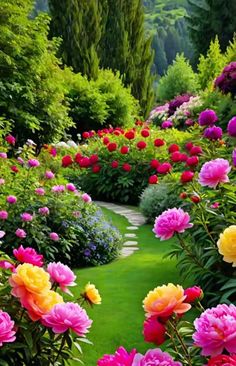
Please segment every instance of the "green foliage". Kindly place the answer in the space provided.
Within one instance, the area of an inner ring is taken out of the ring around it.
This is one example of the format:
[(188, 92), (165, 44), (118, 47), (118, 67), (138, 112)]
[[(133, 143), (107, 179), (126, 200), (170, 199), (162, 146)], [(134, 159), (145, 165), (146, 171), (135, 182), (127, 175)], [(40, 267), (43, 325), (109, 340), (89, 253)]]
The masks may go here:
[(197, 77), (189, 63), (183, 55), (177, 55), (175, 60), (172, 65), (169, 66), (166, 74), (160, 79), (159, 84), (157, 89), (157, 93), (158, 99), (162, 101), (169, 100), (180, 94), (189, 93), (194, 93), (198, 88)]
[(226, 58), (226, 60), (225, 64), (227, 64), (231, 62), (234, 62), (236, 59), (236, 34), (234, 34), (233, 40), (229, 42), (229, 44), (226, 50), (225, 56)]

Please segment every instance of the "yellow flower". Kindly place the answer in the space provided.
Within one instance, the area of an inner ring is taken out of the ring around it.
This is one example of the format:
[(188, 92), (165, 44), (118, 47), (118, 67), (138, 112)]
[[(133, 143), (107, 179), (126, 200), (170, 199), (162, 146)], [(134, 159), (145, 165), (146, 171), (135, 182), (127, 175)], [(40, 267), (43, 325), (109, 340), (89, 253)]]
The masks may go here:
[(225, 229), (223, 233), (220, 234), (220, 237), (217, 243), (219, 252), (223, 256), (223, 260), (228, 263), (232, 263), (232, 267), (236, 267), (236, 225), (232, 225)]
[(62, 296), (57, 293), (54, 291), (49, 290), (49, 291), (43, 294), (37, 294), (39, 295), (33, 294), (29, 294), (23, 298), (20, 299), (25, 308), (28, 310), (28, 313), (31, 319), (35, 321), (39, 319), (45, 314), (49, 312), (56, 304), (62, 303), (64, 302)]
[(85, 291), (83, 295), (84, 298), (91, 304), (97, 304), (95, 305), (101, 304), (101, 297), (97, 289), (96, 289), (95, 285), (88, 283), (85, 287)]

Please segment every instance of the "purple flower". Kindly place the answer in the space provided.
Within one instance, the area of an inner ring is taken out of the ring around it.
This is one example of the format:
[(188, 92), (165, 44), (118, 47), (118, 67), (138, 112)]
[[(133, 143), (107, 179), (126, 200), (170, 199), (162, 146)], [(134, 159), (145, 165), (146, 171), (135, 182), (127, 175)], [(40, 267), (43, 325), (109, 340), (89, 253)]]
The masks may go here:
[(22, 239), (26, 237), (27, 236), (26, 232), (22, 229), (18, 228), (15, 232), (15, 233), (17, 237)]
[(184, 95), (180, 95), (176, 97), (171, 102), (170, 100), (169, 107), (169, 116), (173, 115), (178, 108), (184, 103), (189, 101), (191, 96), (192, 95), (186, 94)]
[(72, 192), (76, 191), (76, 187), (73, 185), (75, 184), (69, 183), (67, 185), (66, 183), (66, 188), (67, 190)]
[(7, 154), (4, 152), (0, 152), (0, 158), (5, 159), (7, 159)]
[(232, 154), (233, 164), (235, 168), (236, 166), (236, 149), (234, 149)]
[(51, 190), (53, 193), (63, 193), (65, 190), (65, 186), (63, 185), (55, 185), (57, 186), (53, 186)]
[(236, 117), (233, 117), (229, 122), (227, 127), (227, 131), (230, 136), (235, 137), (236, 137)]
[(207, 110), (203, 111), (200, 113), (198, 121), (200, 126), (206, 126), (213, 125), (218, 119), (218, 118), (214, 110), (209, 109), (205, 109)]
[(6, 198), (6, 199), (9, 204), (15, 204), (17, 202), (17, 198), (14, 196), (11, 195)]
[(84, 254), (87, 258), (88, 257), (91, 255), (91, 251), (89, 249), (85, 249)]
[(213, 127), (207, 127), (209, 128), (205, 129), (204, 133), (204, 137), (205, 137), (211, 140), (217, 140), (222, 138), (223, 133), (221, 128), (216, 126), (211, 126)]
[(6, 220), (8, 217), (8, 212), (3, 210), (1, 211), (0, 212), (0, 219), (2, 220)]
[(163, 128), (161, 129), (165, 129), (173, 127), (173, 125), (172, 121), (166, 120), (168, 121), (164, 121), (161, 126)]
[(43, 196), (45, 194), (45, 190), (42, 188), (36, 188), (35, 191), (36, 194), (40, 196)]
[(24, 213), (23, 213), (20, 215), (22, 220), (22, 221), (27, 222), (29, 222), (33, 220), (33, 216), (30, 214), (26, 212)]
[(51, 234), (49, 235), (51, 240), (55, 241), (59, 241), (59, 239), (60, 239), (58, 234), (54, 232), (51, 232), (53, 233), (49, 233)]
[(216, 78), (214, 85), (217, 89), (217, 86), (221, 91), (221, 92), (225, 94), (229, 93), (233, 93), (231, 94), (234, 95), (236, 94), (236, 62), (231, 62), (230, 64), (225, 67), (222, 73), (219, 77)]
[(30, 168), (37, 167), (41, 164), (40, 163), (37, 159), (32, 159), (28, 160), (28, 165)]
[(89, 203), (93, 200), (91, 198), (87, 193), (83, 193), (85, 194), (82, 194), (81, 198), (82, 198), (84, 202)]
[(55, 178), (55, 176), (53, 172), (51, 171), (46, 171), (45, 174), (45, 178), (50, 180), (51, 179)]
[(40, 215), (44, 216), (49, 215), (49, 208), (47, 207), (41, 207), (43, 208), (39, 208), (38, 211)]

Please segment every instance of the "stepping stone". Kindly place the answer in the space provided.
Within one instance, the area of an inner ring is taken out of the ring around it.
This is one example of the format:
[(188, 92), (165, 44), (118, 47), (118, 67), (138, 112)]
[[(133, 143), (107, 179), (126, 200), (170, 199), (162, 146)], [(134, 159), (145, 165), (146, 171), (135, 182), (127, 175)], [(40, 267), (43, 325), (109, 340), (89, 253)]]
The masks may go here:
[(137, 238), (136, 234), (130, 233), (128, 233), (124, 235), (125, 237), (130, 238)]
[(136, 241), (127, 241), (122, 245), (127, 246), (133, 246), (138, 245), (138, 242)]
[(130, 230), (132, 231), (133, 230), (138, 230), (138, 227), (136, 226), (130, 226), (125, 229)]

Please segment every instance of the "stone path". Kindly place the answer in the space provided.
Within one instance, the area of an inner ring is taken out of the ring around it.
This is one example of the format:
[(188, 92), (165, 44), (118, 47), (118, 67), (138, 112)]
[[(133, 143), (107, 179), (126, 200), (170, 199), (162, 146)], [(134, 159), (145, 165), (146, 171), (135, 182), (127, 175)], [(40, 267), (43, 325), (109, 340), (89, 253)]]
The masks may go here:
[[(111, 203), (99, 201), (95, 201), (97, 202), (95, 203), (101, 207), (104, 207), (114, 212), (115, 213), (125, 217), (132, 226), (129, 226), (126, 228), (129, 232), (124, 235), (128, 240), (124, 242), (124, 246), (121, 252), (121, 256), (123, 257), (127, 257), (131, 255), (136, 251), (139, 250), (138, 245), (138, 241), (136, 241), (137, 237), (135, 231), (138, 230), (138, 227), (144, 224), (146, 220), (142, 214), (136, 211), (125, 206), (123, 206)], [(131, 232), (134, 231), (134, 233)]]

